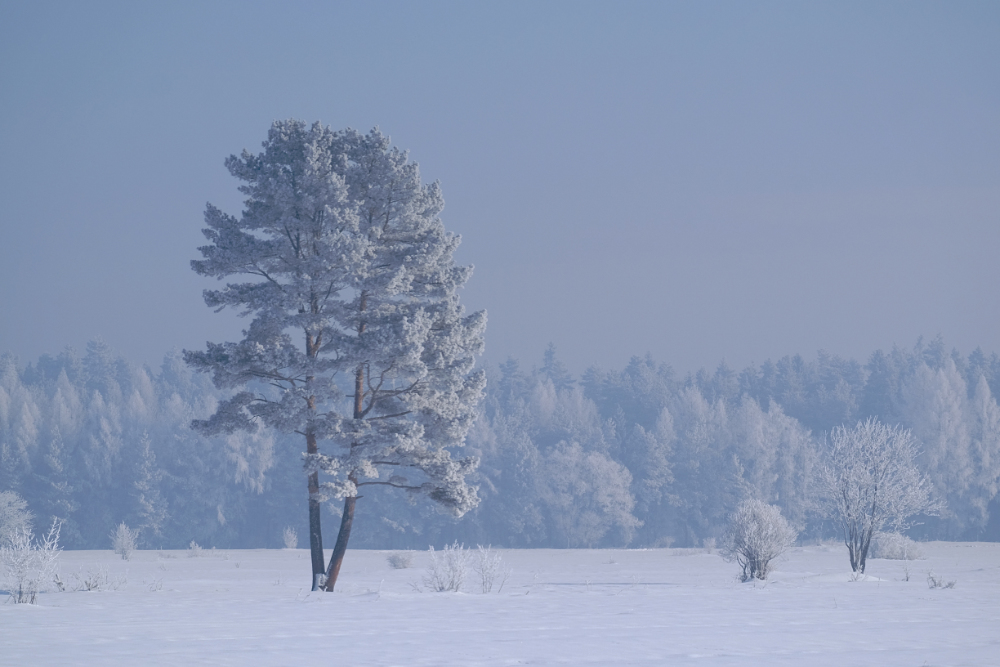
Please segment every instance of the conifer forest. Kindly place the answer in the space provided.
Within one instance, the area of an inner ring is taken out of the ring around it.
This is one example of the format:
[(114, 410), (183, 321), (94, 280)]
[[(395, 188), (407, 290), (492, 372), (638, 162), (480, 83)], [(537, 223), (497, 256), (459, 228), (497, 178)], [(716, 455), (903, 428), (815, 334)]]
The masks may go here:
[[(665, 361), (636, 356), (624, 369), (589, 368), (580, 378), (568, 373), (551, 345), (534, 364), (511, 359), (487, 370), (487, 392), (462, 454), (480, 459), (469, 480), (478, 489), (479, 505), (459, 519), (392, 489), (367, 489), (358, 510), (353, 546), (364, 548), (419, 548), (455, 541), (521, 547), (697, 546), (719, 535), (740, 500), (750, 495), (776, 505), (805, 538), (838, 537), (835, 528), (816, 509), (815, 473), (832, 429), (871, 417), (911, 430), (920, 448), (918, 462), (946, 507), (939, 516), (923, 517), (908, 531), (915, 539), (1000, 540), (1000, 508), (996, 499), (1000, 474), (1000, 357), (977, 350), (964, 356), (938, 339), (874, 353), (864, 362), (820, 353), (811, 358), (795, 355), (738, 370), (725, 366), (680, 377)], [(302, 439), (263, 429), (209, 437), (191, 430), (190, 423), (211, 414), (224, 396), (205, 376), (191, 371), (177, 351), (166, 354), (159, 369), (134, 365), (97, 339), (82, 354), (70, 349), (25, 363), (9, 355), (0, 358), (0, 485), (21, 495), (41, 527), (54, 518), (63, 521), (61, 543), (68, 549), (107, 549), (109, 533), (122, 521), (138, 530), (142, 548), (185, 548), (191, 541), (210, 548), (280, 547), (286, 526), (307, 535)], [(327, 524), (336, 525), (338, 504), (323, 503)]]

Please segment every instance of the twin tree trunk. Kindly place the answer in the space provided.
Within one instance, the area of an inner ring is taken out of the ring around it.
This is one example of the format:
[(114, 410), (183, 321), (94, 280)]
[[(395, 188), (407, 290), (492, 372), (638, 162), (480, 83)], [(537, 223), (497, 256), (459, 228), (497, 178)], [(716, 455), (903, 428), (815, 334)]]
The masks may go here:
[[(333, 592), (340, 571), (352, 528), (356, 501), (359, 496), (349, 496), (345, 500), (340, 529), (326, 574), (325, 591)], [(354, 419), (362, 419), (364, 415), (364, 365), (360, 364), (356, 370), (353, 415)], [(365, 292), (361, 292), (360, 311), (366, 311), (367, 296)], [(363, 320), (358, 326), (357, 332), (359, 336), (364, 333), (366, 326)], [(358, 481), (355, 473), (351, 472), (348, 476), (349, 480), (357, 486)]]
[[(319, 498), (319, 490), (318, 471), (312, 471), (308, 477), (309, 533), (312, 571), (312, 591), (318, 590), (320, 580), (324, 573), (324, 563), (321, 524), (321, 502)], [(306, 337), (306, 355), (314, 359), (318, 354), (321, 342), (321, 336), (314, 337), (307, 332)], [(307, 455), (314, 455), (318, 453), (317, 439), (311, 427), (306, 432)], [(310, 396), (307, 400), (307, 406), (310, 411), (315, 411), (315, 396)], [(317, 312), (317, 303), (313, 298), (311, 306), (313, 313)], [(307, 377), (307, 383), (313, 382), (314, 377)]]
[(874, 526), (863, 530), (858, 534), (857, 530), (852, 528), (845, 541), (849, 551), (849, 555), (852, 571), (860, 574), (864, 574), (867, 557), (874, 531)]
[(326, 576), (326, 582), (324, 588), (325, 592), (333, 592), (340, 570), (346, 550), (352, 526), (357, 496), (346, 497), (344, 506), (341, 524), (336, 543), (330, 561)]
[[(348, 496), (345, 501), (339, 533), (326, 574), (326, 582), (323, 590), (333, 592), (346, 551), (352, 527), (357, 496)], [(355, 384), (355, 394), (354, 419), (361, 419), (363, 412), (363, 393), (364, 371), (363, 366), (359, 366), (356, 373)], [(356, 485), (358, 481), (356, 476), (353, 472), (348, 475), (348, 479)], [(363, 325), (359, 328), (363, 330)]]
[[(318, 590), (320, 578), (324, 575), (323, 547), (321, 529), (321, 503), (318, 497), (319, 491), (318, 472), (314, 471), (308, 475), (309, 509), (309, 532), (312, 569), (312, 591)], [(316, 454), (318, 450), (315, 435), (311, 432), (306, 435), (307, 447), (307, 453), (311, 455)]]

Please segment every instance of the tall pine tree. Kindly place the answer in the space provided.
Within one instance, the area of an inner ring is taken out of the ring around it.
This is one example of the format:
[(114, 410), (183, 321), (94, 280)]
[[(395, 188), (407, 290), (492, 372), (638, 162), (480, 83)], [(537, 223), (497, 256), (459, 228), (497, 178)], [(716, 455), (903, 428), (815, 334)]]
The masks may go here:
[[(185, 359), (199, 370), (212, 373), (216, 387), (240, 389), (209, 418), (194, 425), (207, 434), (257, 428), (258, 423), (303, 436), (306, 445), (314, 589), (325, 574), (327, 591), (334, 587), (350, 534), (356, 501), (363, 487), (381, 485), (427, 495), (459, 516), (479, 501), (465, 477), (476, 465), (475, 459), (452, 460), (449, 448), (462, 445), (485, 386), (485, 374), (474, 370), (474, 357), (482, 351), (485, 312), (466, 316), (456, 294), (470, 276), (471, 267), (455, 267), (452, 257), (460, 238), (446, 232), (439, 216), (444, 204), (438, 184), (422, 185), (418, 168), (377, 129), (363, 135), (290, 120), (273, 123), (260, 155), (230, 156), (225, 165), (242, 182), (247, 206), (239, 219), (209, 205), (206, 214), (208, 245), (200, 249), (205, 259), (191, 262), (195, 272), (220, 279), (239, 276), (249, 280), (204, 292), (207, 305), (219, 309), (230, 307), (252, 318), (242, 341), (209, 345), (206, 352), (185, 352)], [(319, 509), (323, 498), (344, 499), (341, 527), (329, 566), (324, 569)]]

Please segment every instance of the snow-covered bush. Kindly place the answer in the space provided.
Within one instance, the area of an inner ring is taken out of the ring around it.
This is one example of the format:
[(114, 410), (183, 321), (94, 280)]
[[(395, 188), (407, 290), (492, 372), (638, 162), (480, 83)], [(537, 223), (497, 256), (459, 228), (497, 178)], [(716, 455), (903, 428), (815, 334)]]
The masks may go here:
[(6, 544), (23, 530), (31, 532), (32, 515), (27, 509), (27, 503), (18, 493), (11, 491), (2, 491), (0, 495), (0, 544)]
[(188, 556), (190, 557), (200, 557), (202, 554), (202, 548), (193, 540), (189, 543)]
[(797, 532), (792, 528), (781, 514), (779, 508), (756, 499), (748, 499), (742, 503), (731, 516), (721, 547), (721, 553), (726, 560), (736, 560), (742, 568), (741, 581), (746, 582), (753, 578), (766, 580), (771, 568), (771, 562), (792, 545), (797, 537)]
[(923, 558), (923, 554), (918, 544), (908, 537), (897, 532), (879, 532), (873, 537), (871, 547), (871, 554), (873, 558), (900, 560), (914, 560)]
[(129, 561), (133, 551), (137, 548), (138, 532), (129, 528), (123, 521), (116, 528), (110, 535), (112, 546), (115, 553), (121, 556), (123, 560)]
[(33, 604), (36, 600), (37, 594), (54, 581), (57, 560), (60, 550), (58, 543), (60, 524), (54, 521), (47, 534), (39, 541), (34, 540), (29, 529), (21, 526), (10, 535), (0, 547), (0, 565), (3, 575), (4, 585), (13, 602)]
[(456, 542), (451, 545), (445, 545), (442, 551), (435, 551), (432, 545), (430, 549), (431, 563), (423, 580), (424, 584), (432, 590), (440, 592), (451, 591), (460, 591), (466, 575), (469, 553), (464, 547), (465, 546)]
[(478, 550), (473, 556), (473, 569), (480, 579), (482, 593), (490, 593), (495, 583), (499, 580), (498, 594), (501, 591), (511, 572), (510, 568), (504, 564), (500, 553), (492, 550), (491, 546), (484, 547), (478, 544)]
[(927, 578), (928, 587), (931, 589), (940, 588), (947, 589), (951, 589), (955, 587), (958, 581), (954, 580), (946, 580), (945, 578), (936, 576), (933, 572), (929, 572)]
[(298, 546), (298, 537), (297, 530), (292, 527), (285, 527), (282, 535), (285, 548), (290, 549), (296, 549)]
[(394, 569), (405, 569), (411, 567), (413, 558), (413, 551), (395, 551), (387, 554), (387, 563)]
[(88, 569), (87, 574), (79, 573), (73, 575), (77, 582), (75, 590), (80, 591), (92, 591), (117, 590), (127, 584), (127, 575), (123, 575), (113, 578), (110, 575), (108, 567), (100, 564), (96, 569)]

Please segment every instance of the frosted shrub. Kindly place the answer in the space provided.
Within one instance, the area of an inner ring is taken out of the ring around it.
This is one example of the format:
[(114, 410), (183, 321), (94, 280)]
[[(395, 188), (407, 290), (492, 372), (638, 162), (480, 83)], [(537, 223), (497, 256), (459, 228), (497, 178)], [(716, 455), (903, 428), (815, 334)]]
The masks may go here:
[(922, 551), (916, 542), (908, 537), (897, 532), (881, 532), (875, 534), (872, 541), (871, 548), (873, 558), (900, 560), (915, 560), (923, 557)]
[(492, 550), (490, 546), (484, 547), (478, 544), (478, 550), (473, 556), (473, 569), (480, 579), (482, 593), (490, 593), (495, 583), (499, 581), (498, 593), (501, 591), (511, 572), (510, 568), (503, 563), (500, 553)]
[(431, 545), (430, 549), (431, 563), (422, 582), (431, 590), (440, 592), (461, 590), (466, 573), (469, 554), (462, 544), (456, 542), (451, 545), (445, 545), (442, 551), (438, 552)]
[(956, 580), (946, 580), (942, 577), (937, 577), (931, 572), (929, 572), (927, 578), (928, 587), (931, 589), (940, 588), (947, 589), (951, 589), (955, 587), (957, 582)]
[(405, 569), (411, 567), (413, 558), (413, 551), (398, 551), (396, 552), (392, 552), (387, 555), (387, 563), (394, 569)]
[(117, 554), (121, 556), (123, 560), (130, 561), (131, 554), (137, 547), (138, 531), (132, 530), (122, 521), (110, 535), (113, 550)]
[(97, 592), (105, 590), (117, 590), (127, 584), (127, 574), (112, 578), (106, 565), (100, 565), (95, 569), (89, 569), (85, 575), (81, 573), (73, 574), (77, 582), (75, 590), (80, 591), (92, 591)]
[(2, 570), (4, 585), (13, 603), (35, 603), (38, 593), (55, 580), (55, 570), (60, 549), (58, 543), (60, 524), (54, 521), (48, 533), (39, 541), (33, 540), (30, 530), (22, 526), (9, 535), (0, 549), (0, 566)]
[(202, 553), (202, 548), (196, 542), (192, 540), (189, 545), (188, 556), (191, 557), (200, 557)]
[(285, 527), (283, 531), (283, 540), (285, 548), (290, 549), (296, 549), (298, 546), (298, 535), (296, 529), (292, 527)]
[(771, 568), (771, 562), (793, 544), (797, 536), (796, 532), (781, 515), (779, 508), (756, 499), (750, 499), (743, 502), (730, 518), (728, 527), (720, 548), (723, 556), (727, 561), (736, 560), (742, 568), (740, 579), (745, 582), (753, 579), (766, 580)]

